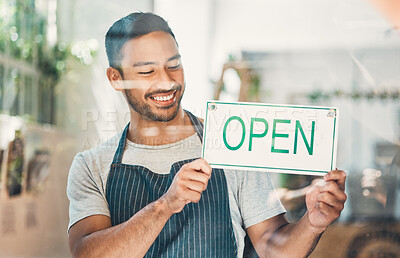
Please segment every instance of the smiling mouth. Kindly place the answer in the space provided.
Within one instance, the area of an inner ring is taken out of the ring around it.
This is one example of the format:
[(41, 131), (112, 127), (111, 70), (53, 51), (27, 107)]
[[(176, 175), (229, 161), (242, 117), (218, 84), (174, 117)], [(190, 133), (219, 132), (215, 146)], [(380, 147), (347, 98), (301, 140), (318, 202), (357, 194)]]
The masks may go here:
[(161, 102), (163, 102), (171, 100), (174, 96), (176, 92), (177, 91), (174, 91), (168, 95), (158, 96), (154, 96), (150, 97), (151, 99)]
[(175, 89), (174, 91), (161, 94), (160, 93), (149, 97), (157, 106), (161, 107), (165, 107), (170, 106), (174, 104), (176, 100), (176, 95), (177, 91)]

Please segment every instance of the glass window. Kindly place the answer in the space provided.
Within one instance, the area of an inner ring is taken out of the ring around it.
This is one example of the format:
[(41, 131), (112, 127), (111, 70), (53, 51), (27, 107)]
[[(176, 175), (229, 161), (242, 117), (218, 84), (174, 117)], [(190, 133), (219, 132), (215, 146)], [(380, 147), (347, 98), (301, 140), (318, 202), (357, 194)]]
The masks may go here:
[[(36, 0), (23, 1), (17, 0), (4, 0), (0, 2), (2, 13), (0, 20), (0, 27), (5, 29), (0, 31), (0, 52), (4, 52), (4, 57), (0, 56), (0, 64), (3, 64), (0, 71), (2, 80), (0, 84), (0, 96), (1, 102), (0, 111), (16, 116), (28, 115), (33, 120), (40, 123), (52, 123), (55, 121), (53, 108), (55, 103), (53, 91), (54, 85), (57, 82), (50, 77), (54, 77), (56, 58), (51, 47), (47, 45), (46, 32), (47, 17), (42, 14), (46, 12), (36, 10)], [(35, 84), (38, 80), (39, 76), (41, 83)], [(36, 107), (36, 102), (41, 105)]]

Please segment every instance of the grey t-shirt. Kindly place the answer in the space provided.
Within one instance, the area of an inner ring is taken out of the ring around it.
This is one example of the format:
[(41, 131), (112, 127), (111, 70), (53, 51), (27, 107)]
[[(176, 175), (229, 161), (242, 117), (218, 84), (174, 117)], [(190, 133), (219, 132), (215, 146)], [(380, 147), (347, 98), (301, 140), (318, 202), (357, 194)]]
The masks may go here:
[[(117, 148), (121, 133), (119, 133), (96, 148), (81, 152), (76, 155), (72, 163), (68, 179), (67, 194), (70, 201), (69, 213), (70, 217), (68, 229), (78, 221), (88, 216), (100, 214), (110, 216), (108, 205), (105, 195), (106, 184), (110, 166)], [(238, 249), (238, 258), (243, 256), (245, 229), (251, 226), (277, 215), (285, 212), (272, 183), (269, 173), (234, 170), (224, 170), (227, 182), (230, 210), (234, 232)], [(197, 133), (193, 135), (183, 140), (170, 144), (153, 146), (136, 144), (128, 140), (123, 155), (122, 163), (145, 166), (155, 173), (165, 174), (169, 173), (171, 165), (176, 162), (193, 158), (201, 157), (201, 143)]]

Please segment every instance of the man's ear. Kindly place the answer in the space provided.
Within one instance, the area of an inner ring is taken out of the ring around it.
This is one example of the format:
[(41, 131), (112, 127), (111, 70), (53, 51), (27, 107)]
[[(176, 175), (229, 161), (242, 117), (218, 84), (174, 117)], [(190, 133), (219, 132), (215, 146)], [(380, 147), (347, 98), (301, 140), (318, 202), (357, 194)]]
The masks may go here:
[(107, 69), (107, 76), (110, 83), (113, 88), (118, 91), (122, 91), (124, 89), (123, 86), (123, 79), (120, 73), (116, 68), (110, 67), (108, 68)]

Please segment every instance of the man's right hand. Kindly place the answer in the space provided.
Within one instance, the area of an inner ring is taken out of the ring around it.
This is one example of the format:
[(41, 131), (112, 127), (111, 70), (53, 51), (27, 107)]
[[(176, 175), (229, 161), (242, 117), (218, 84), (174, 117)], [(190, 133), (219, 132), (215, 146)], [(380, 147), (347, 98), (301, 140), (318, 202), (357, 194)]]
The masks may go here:
[(207, 188), (209, 178), (211, 177), (212, 169), (207, 161), (203, 159), (198, 159), (190, 163), (184, 164), (175, 176), (171, 185), (168, 191), (160, 199), (165, 202), (166, 206), (171, 213), (179, 213), (183, 209), (185, 205), (191, 202), (197, 203), (200, 200), (202, 192)]

